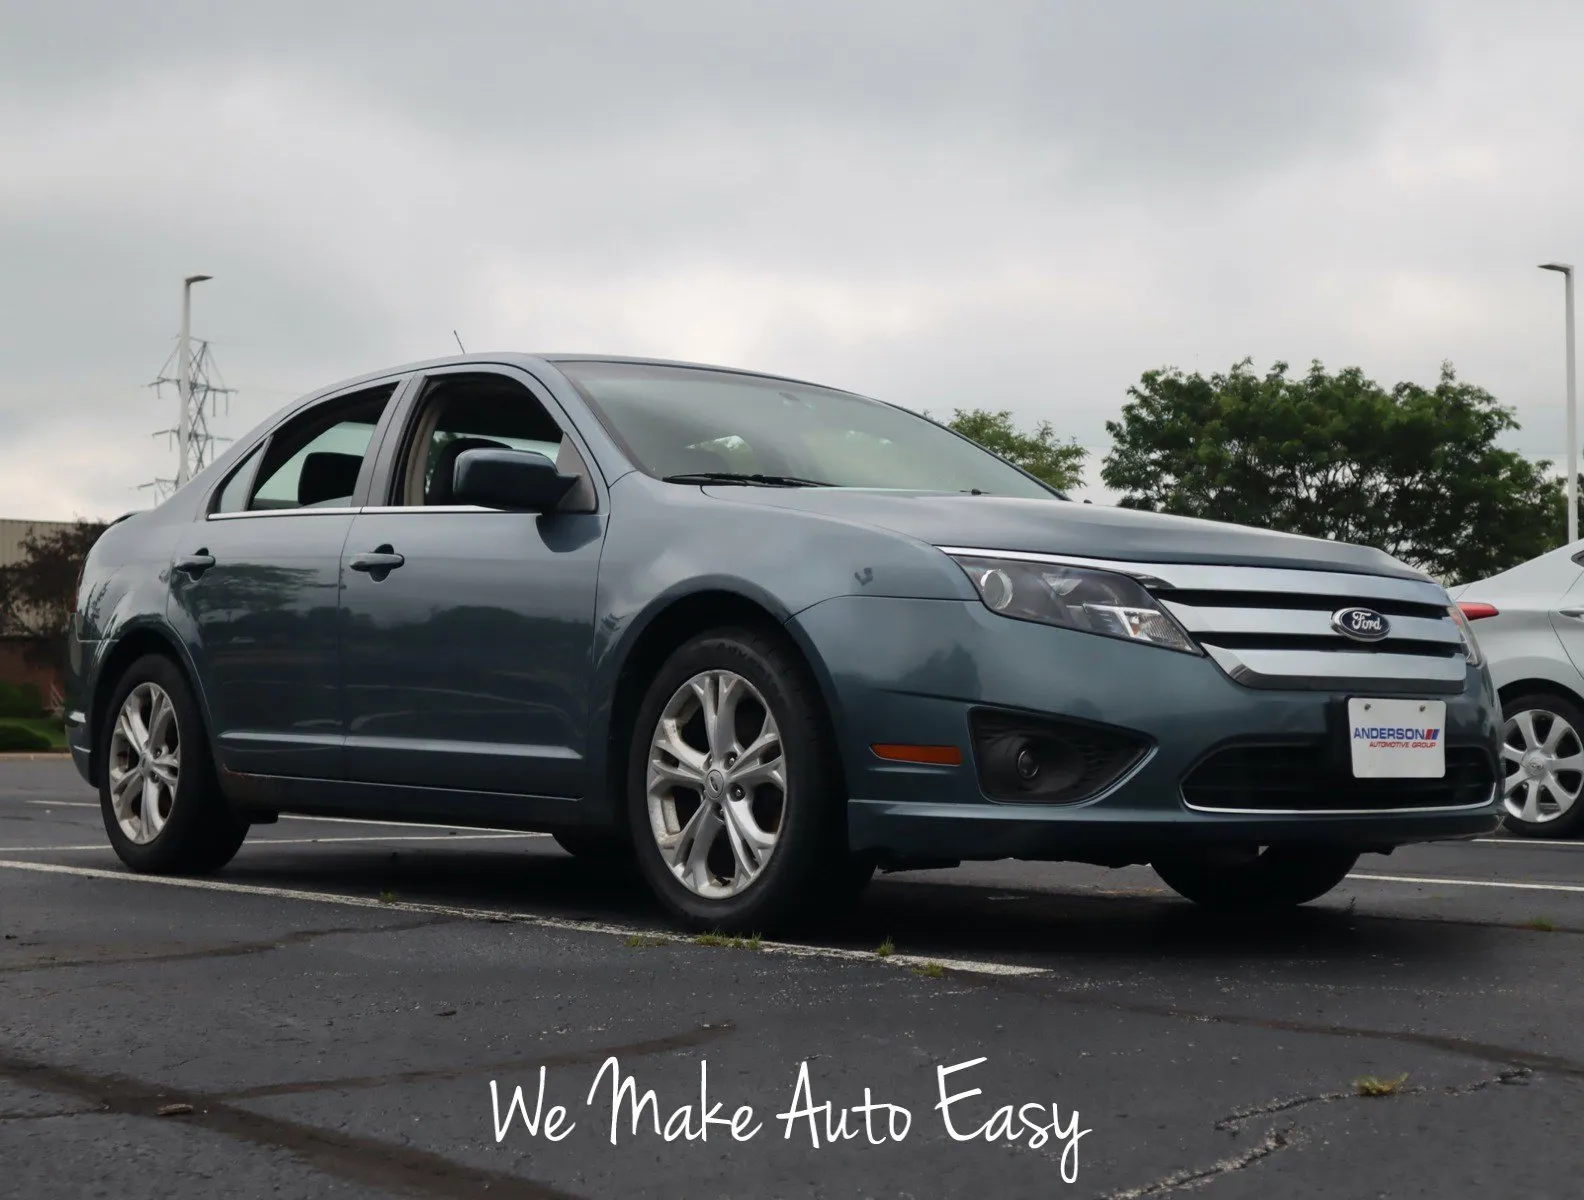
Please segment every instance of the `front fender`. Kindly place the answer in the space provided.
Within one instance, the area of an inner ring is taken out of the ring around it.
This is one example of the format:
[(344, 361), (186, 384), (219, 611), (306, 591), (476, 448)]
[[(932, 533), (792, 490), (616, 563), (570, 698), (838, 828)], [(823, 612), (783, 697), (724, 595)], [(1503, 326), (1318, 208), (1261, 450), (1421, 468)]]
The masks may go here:
[(591, 782), (615, 779), (609, 760), (611, 726), (624, 670), (656, 621), (679, 603), (708, 596), (752, 606), (786, 629), (810, 664), (834, 722), (842, 723), (840, 700), (820, 651), (794, 622), (796, 614), (830, 598), (853, 595), (978, 601), (967, 576), (940, 550), (910, 537), (830, 516), (765, 506), (739, 504), (633, 473), (617, 481), (610, 490), (611, 514), (596, 595), (591, 670), (589, 747)]

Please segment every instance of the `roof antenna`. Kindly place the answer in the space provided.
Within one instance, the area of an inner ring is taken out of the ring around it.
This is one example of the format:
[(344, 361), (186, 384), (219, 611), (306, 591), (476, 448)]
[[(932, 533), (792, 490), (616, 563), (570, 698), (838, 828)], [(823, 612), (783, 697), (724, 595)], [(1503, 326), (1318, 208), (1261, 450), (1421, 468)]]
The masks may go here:
[(453, 330), (453, 336), (457, 342), (459, 349), (463, 355), (467, 353), (457, 332), (454, 328)]

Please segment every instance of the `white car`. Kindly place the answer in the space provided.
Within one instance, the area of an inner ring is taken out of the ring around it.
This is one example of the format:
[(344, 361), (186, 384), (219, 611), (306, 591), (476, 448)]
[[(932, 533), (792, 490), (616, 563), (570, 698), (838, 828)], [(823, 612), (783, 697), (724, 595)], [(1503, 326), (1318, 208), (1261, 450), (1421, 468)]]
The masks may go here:
[(1471, 624), (1502, 699), (1504, 719), (1502, 760), (1507, 828), (1517, 834), (1561, 838), (1584, 831), (1584, 693), (1584, 540), (1543, 555), (1490, 578), (1448, 590)]

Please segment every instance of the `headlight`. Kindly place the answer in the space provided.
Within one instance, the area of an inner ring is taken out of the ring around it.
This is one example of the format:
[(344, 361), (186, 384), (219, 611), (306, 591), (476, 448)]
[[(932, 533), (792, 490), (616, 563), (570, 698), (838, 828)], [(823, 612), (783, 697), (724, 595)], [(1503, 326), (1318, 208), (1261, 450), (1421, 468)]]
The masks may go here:
[(1453, 604), (1448, 607), (1448, 611), (1458, 628), (1467, 654), (1468, 664), (1476, 667), (1482, 665), (1483, 659), (1475, 634), (1467, 617), (1457, 604)]
[(962, 555), (953, 555), (975, 586), (986, 606), (996, 613), (1014, 618), (1154, 645), (1198, 655), (1203, 652), (1138, 582), (1124, 575), (1072, 566)]

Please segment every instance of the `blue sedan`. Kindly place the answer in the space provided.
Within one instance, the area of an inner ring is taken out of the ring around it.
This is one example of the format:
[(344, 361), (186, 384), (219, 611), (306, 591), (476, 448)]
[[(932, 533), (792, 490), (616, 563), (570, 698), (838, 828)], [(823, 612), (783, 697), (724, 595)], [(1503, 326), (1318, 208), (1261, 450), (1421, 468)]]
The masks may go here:
[(549, 830), (571, 853), (632, 861), (675, 917), (698, 928), (766, 930), (849, 902), (873, 872), (998, 857), (1152, 865), (1175, 890), (1201, 903), (1231, 908), (1301, 904), (1333, 888), (1363, 852), (1489, 832), (1497, 823), (1498, 704), (1472, 634), (1439, 585), (1379, 550), (1070, 501), (1012, 465), (911, 411), (835, 389), (743, 371), (629, 359), (499, 354), (399, 367), (317, 392), (243, 438), (163, 505), (112, 525), (86, 561), (71, 644), (68, 732), (77, 767), (99, 791), (109, 841), (133, 871), (208, 872), (224, 866), (254, 824), (302, 813)]

